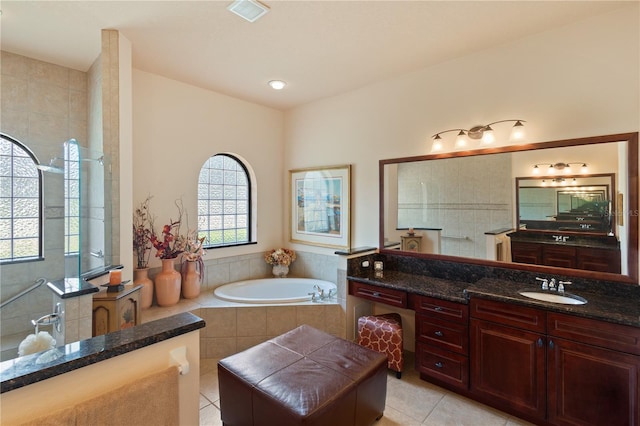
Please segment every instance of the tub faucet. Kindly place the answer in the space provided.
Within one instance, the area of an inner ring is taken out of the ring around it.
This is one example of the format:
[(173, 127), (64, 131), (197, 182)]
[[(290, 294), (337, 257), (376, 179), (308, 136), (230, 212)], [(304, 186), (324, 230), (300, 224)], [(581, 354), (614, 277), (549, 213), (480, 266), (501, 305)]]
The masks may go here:
[(337, 293), (337, 289), (331, 289), (327, 292), (317, 284), (313, 286), (314, 292), (308, 294), (312, 296), (312, 302), (320, 302), (325, 301), (334, 297)]

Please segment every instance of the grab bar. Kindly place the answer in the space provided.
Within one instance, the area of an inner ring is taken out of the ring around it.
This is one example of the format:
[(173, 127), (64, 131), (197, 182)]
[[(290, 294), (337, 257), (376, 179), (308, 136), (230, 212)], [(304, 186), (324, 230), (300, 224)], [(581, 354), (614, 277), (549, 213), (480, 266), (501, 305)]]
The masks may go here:
[(442, 235), (441, 238), (454, 239), (467, 240), (471, 240), (471, 238), (467, 236), (456, 236)]
[(30, 287), (22, 291), (21, 292), (5, 301), (0, 304), (0, 309), (18, 299), (25, 295), (34, 290), (48, 281), (44, 278), (38, 278), (35, 283)]

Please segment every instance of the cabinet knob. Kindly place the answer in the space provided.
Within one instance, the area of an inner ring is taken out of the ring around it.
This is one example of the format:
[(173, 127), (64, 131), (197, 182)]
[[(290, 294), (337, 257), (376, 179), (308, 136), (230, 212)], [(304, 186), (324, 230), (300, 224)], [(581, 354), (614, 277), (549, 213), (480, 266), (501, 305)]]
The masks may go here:
[(373, 297), (379, 297), (380, 295), (380, 293), (378, 292), (373, 292)]
[(543, 346), (543, 342), (541, 338), (540, 337), (537, 341), (538, 348), (539, 346), (540, 348)]
[(443, 308), (439, 306), (437, 306), (433, 309), (438, 312), (439, 312), (443, 310)]
[(437, 336), (441, 337), (443, 336), (443, 332), (441, 331), (436, 331), (434, 334)]
[(549, 343), (549, 348), (553, 350), (555, 345), (554, 344), (553, 340), (550, 340)]
[(443, 363), (441, 362), (436, 362), (435, 365), (437, 368), (441, 368), (443, 367)]

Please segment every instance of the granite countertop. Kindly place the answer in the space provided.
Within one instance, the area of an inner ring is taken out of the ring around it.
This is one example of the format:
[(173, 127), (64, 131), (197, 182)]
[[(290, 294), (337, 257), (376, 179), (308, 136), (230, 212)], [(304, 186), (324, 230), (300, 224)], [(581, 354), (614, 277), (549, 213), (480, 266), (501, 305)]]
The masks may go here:
[(616, 293), (609, 294), (576, 287), (575, 291), (571, 288), (565, 289), (566, 293), (576, 294), (586, 299), (587, 303), (583, 305), (569, 305), (535, 300), (518, 294), (522, 290), (540, 289), (533, 282), (529, 285), (511, 281), (488, 278), (483, 278), (474, 283), (447, 280), (433, 277), (385, 270), (381, 276), (376, 276), (374, 272), (365, 273), (358, 275), (348, 276), (349, 280), (436, 298), (468, 304), (470, 298), (475, 297), (495, 300), (594, 319), (620, 324), (640, 327), (640, 300), (637, 296), (637, 292), (628, 292), (632, 295)]
[(473, 284), (468, 284), (466, 291), (468, 297), (475, 297), (513, 303), (520, 305), (544, 309), (550, 311), (568, 314), (620, 324), (640, 327), (640, 300), (634, 298), (622, 297), (593, 292), (584, 289), (574, 290), (565, 288), (565, 293), (574, 294), (586, 299), (587, 303), (583, 305), (568, 305), (557, 303), (540, 301), (523, 296), (518, 293), (523, 290), (535, 290), (540, 291), (540, 287), (533, 285), (525, 285), (510, 281), (488, 278), (484, 278)]
[(50, 351), (33, 354), (5, 361), (0, 364), (1, 393), (7, 392), (108, 359), (205, 327), (205, 321), (190, 313), (186, 312), (177, 315), (138, 325), (134, 327), (61, 346), (52, 351), (60, 357), (46, 363)]
[(390, 270), (386, 270), (381, 273), (370, 272), (352, 276), (348, 276), (349, 280), (355, 281), (387, 288), (394, 289), (425, 296), (434, 297), (455, 302), (467, 304), (468, 300), (465, 294), (465, 290), (469, 283), (447, 280), (428, 276), (406, 273)]

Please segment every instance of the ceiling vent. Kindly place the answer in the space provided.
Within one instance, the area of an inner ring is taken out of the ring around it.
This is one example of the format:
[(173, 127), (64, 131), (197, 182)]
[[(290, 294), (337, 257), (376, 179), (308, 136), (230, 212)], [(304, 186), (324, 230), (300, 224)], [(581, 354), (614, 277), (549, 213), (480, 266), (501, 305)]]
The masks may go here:
[(236, 0), (235, 2), (228, 6), (228, 10), (236, 14), (241, 17), (250, 22), (254, 22), (268, 12), (269, 8), (257, 1), (253, 0)]

